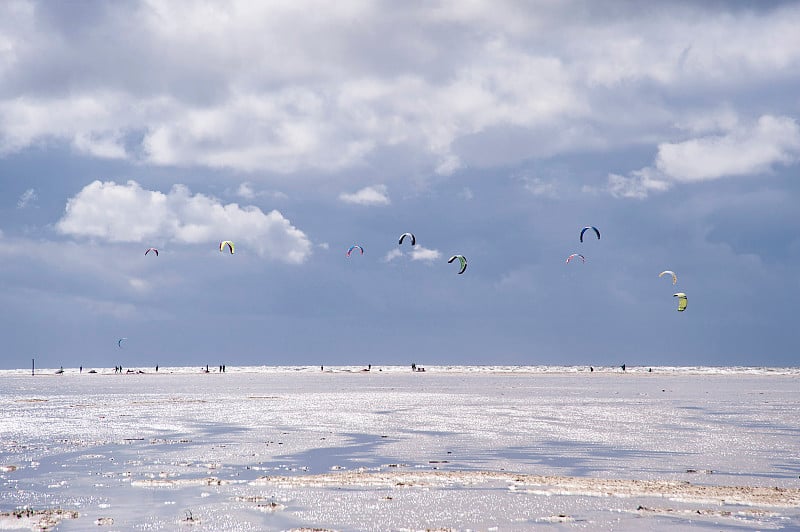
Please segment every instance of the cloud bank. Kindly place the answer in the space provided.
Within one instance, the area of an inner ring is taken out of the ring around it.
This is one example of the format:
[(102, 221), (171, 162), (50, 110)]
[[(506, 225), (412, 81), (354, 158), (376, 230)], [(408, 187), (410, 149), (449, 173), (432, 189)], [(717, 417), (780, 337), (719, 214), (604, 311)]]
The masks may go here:
[[(72, 5), (69, 14), (58, 3), (22, 1), (0, 3), (0, 155), (56, 139), (87, 156), (163, 166), (199, 166), (257, 172), (297, 173), (308, 170), (332, 173), (370, 162), (376, 154), (395, 149), (406, 155), (402, 164), (445, 175), (464, 167), (648, 142), (663, 145), (661, 166), (692, 180), (730, 168), (696, 170), (677, 167), (681, 155), (695, 151), (709, 152), (711, 139), (683, 145), (675, 140), (675, 123), (705, 122), (712, 103), (741, 101), (763, 88), (796, 87), (800, 79), (800, 7), (795, 2), (743, 9), (703, 3), (605, 9), (593, 2), (523, 3), (508, 1), (443, 2), (414, 4), (386, 2), (340, 2), (326, 6), (311, 1), (254, 3), (243, 0), (196, 2), (158, 0)], [(749, 153), (746, 164), (770, 155)]]
[(148, 243), (152, 241), (168, 241), (186, 244), (215, 243), (224, 240), (234, 240), (237, 245), (237, 252), (251, 250), (261, 256), (293, 264), (303, 263), (310, 255), (312, 246), (308, 238), (277, 210), (266, 213), (253, 206), (242, 207), (235, 203), (224, 205), (216, 199), (202, 194), (193, 194), (184, 185), (176, 185), (167, 193), (143, 189), (135, 180), (120, 185), (112, 181), (102, 182), (98, 180), (89, 184), (67, 202), (65, 215), (56, 224), (56, 230), (65, 235), (103, 240), (111, 242), (129, 242)]

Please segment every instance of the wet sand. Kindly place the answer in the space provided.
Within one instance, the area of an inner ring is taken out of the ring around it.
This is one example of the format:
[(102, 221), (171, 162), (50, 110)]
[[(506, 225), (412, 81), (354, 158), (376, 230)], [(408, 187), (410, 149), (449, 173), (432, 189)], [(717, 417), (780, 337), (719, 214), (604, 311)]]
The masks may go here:
[(800, 377), (790, 374), (565, 372), (425, 371), (298, 371), (248, 372), (230, 368), (223, 374), (174, 373), (115, 375), (66, 373), (58, 376), (0, 375), (0, 529), (53, 530), (280, 530), (310, 528), (337, 530), (508, 530), (577, 528), (606, 530), (751, 529), (800, 529)]

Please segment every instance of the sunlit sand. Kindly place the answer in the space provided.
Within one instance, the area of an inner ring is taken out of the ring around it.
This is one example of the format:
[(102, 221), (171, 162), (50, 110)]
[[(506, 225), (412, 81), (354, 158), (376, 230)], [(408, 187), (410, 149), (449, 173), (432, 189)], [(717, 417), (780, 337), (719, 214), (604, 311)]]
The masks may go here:
[(327, 368), (233, 368), (205, 373), (203, 368), (136, 368), (131, 374), (98, 368), (95, 374), (68, 368), (59, 376), (52, 370), (0, 372), (0, 530), (414, 530), (522, 530), (542, 527), (627, 530), (722, 529), (798, 529), (800, 518), (800, 372), (791, 369), (721, 368), (595, 368), (429, 367), (414, 373), (409, 367)]

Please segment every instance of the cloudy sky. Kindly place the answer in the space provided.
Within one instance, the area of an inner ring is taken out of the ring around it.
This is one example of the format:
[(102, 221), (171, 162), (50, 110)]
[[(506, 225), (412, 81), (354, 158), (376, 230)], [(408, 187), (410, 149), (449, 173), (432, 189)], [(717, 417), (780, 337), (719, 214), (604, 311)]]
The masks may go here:
[[(1, 367), (76, 367), (286, 364), (463, 364), (796, 365), (800, 359), (797, 315), (800, 304), (800, 2), (527, 2), (479, 1), (400, 2), (208, 1), (44, 2), (12, 0), (0, 3), (0, 294)], [(603, 236), (578, 240), (582, 226), (597, 226)], [(457, 253), (468, 257), (466, 273), (447, 260)], [(687, 312), (677, 313), (676, 291), (688, 295)], [(235, 242), (235, 254), (218, 251), (222, 239)], [(397, 243), (403, 232), (414, 232), (418, 244)], [(678, 283), (657, 274), (674, 269)], [(356, 243), (365, 254), (344, 255)], [(564, 264), (572, 252), (587, 258)]]

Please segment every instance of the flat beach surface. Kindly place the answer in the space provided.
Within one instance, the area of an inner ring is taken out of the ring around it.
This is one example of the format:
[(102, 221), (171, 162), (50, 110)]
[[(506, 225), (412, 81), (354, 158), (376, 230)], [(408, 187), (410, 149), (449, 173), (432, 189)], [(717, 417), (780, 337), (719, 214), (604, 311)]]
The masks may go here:
[(115, 374), (113, 369), (55, 372), (0, 371), (0, 530), (282, 530), (310, 528), (336, 530), (684, 530), (800, 530), (800, 372), (793, 370), (718, 370), (659, 368), (623, 372), (617, 368), (534, 369), (431, 367), (420, 373), (408, 368), (299, 368), (227, 368), (226, 372), (164, 367), (158, 372)]

